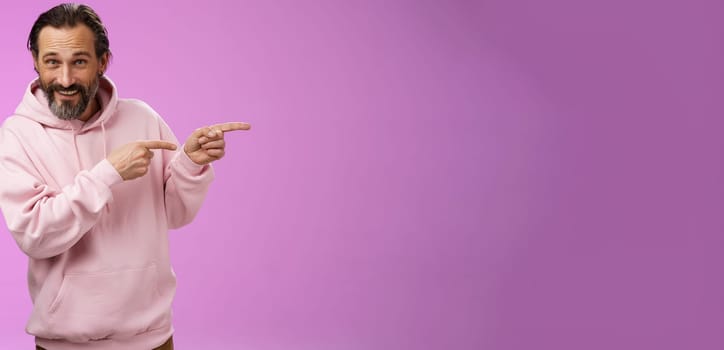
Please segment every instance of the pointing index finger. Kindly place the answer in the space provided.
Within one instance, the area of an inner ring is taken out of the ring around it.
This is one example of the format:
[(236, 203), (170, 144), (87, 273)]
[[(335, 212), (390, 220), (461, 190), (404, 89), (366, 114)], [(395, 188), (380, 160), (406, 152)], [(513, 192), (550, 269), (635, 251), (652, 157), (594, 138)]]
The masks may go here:
[(177, 146), (173, 143), (167, 141), (159, 140), (150, 140), (146, 141), (141, 141), (140, 144), (144, 147), (145, 147), (149, 149), (157, 149), (176, 150)]
[(235, 131), (240, 130), (248, 130), (252, 127), (249, 123), (239, 122), (226, 122), (228, 123), (223, 123), (217, 124), (210, 126), (210, 129), (214, 130), (215, 129), (219, 129), (223, 132)]

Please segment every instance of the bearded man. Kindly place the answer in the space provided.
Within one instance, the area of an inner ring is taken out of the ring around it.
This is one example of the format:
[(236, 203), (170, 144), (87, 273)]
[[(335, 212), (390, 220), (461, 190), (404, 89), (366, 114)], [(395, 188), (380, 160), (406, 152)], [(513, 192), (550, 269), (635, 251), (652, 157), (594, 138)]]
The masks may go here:
[(61, 4), (40, 15), (30, 31), (28, 45), (38, 77), (30, 83), (16, 112), (4, 122), (0, 135), (0, 206), (10, 232), (20, 248), (28, 257), (28, 285), (33, 307), (25, 330), (35, 337), (37, 349), (57, 350), (76, 349), (173, 349), (171, 305), (177, 283), (169, 259), (168, 230), (190, 223), (201, 206), (214, 174), (210, 163), (223, 157), (225, 152), (224, 133), (250, 129), (249, 124), (237, 122), (218, 124), (197, 129), (178, 150), (176, 137), (160, 116), (142, 101), (119, 98), (115, 85), (105, 74), (111, 56), (107, 31), (97, 14), (87, 5)]

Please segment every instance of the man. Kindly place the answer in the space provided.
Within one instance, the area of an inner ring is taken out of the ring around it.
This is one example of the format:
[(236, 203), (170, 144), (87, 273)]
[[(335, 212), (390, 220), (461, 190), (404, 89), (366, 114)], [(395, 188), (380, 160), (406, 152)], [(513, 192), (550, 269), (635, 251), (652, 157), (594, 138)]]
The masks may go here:
[(33, 307), (26, 331), (35, 337), (38, 349), (58, 350), (71, 349), (172, 349), (171, 303), (175, 292), (175, 277), (169, 262), (167, 230), (189, 224), (200, 207), (214, 175), (209, 163), (224, 157), (224, 132), (250, 129), (247, 123), (225, 123), (197, 129), (177, 152), (177, 140), (165, 122), (146, 104), (137, 100), (120, 99), (113, 83), (104, 75), (111, 55), (106, 30), (94, 10), (84, 5), (62, 4), (40, 15), (30, 32), (28, 44), (38, 76), (29, 86), (15, 114), (6, 120), (0, 133), (0, 205), (9, 229), (20, 248), (29, 256), (28, 281)]

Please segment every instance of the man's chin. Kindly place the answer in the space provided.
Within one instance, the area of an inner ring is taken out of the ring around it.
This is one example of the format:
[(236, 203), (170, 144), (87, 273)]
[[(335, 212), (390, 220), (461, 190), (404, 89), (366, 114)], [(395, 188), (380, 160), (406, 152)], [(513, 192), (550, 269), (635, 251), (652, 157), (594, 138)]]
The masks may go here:
[(78, 119), (82, 115), (83, 111), (79, 111), (78, 104), (70, 105), (68, 103), (64, 103), (60, 106), (57, 105), (57, 102), (53, 102), (50, 109), (53, 114), (60, 119), (65, 120), (71, 120)]

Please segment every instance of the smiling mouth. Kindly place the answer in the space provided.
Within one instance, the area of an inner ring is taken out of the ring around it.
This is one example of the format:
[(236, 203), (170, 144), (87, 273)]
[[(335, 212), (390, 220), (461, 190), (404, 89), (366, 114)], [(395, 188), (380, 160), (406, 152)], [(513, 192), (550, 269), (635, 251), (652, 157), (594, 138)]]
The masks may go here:
[(65, 96), (72, 96), (78, 93), (78, 90), (73, 90), (63, 91), (57, 90), (58, 93)]

